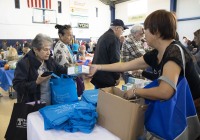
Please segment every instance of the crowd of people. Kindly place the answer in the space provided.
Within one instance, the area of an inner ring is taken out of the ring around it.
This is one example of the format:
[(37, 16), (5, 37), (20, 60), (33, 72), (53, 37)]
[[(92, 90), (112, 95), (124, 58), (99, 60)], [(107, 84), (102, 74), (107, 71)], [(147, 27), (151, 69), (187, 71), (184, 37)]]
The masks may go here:
[[(8, 45), (6, 40), (3, 40), (1, 45), (0, 48), (0, 59), (3, 63), (5, 67), (3, 68), (6, 69), (14, 69), (16, 67), (16, 63), (24, 56), (30, 51), (30, 43), (25, 41), (25, 42), (22, 43), (24, 44), (19, 44), (19, 41), (16, 41), (16, 44), (14, 46), (10, 46)], [(1, 93), (0, 92), (0, 97), (4, 96)]]

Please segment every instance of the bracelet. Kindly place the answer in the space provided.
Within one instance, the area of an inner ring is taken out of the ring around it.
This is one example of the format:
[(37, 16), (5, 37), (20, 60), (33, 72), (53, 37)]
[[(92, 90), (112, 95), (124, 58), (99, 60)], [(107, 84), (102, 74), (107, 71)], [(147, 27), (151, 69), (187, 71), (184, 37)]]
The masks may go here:
[(137, 99), (136, 91), (136, 87), (135, 89), (134, 87), (132, 91), (134, 96), (132, 97), (135, 98)]

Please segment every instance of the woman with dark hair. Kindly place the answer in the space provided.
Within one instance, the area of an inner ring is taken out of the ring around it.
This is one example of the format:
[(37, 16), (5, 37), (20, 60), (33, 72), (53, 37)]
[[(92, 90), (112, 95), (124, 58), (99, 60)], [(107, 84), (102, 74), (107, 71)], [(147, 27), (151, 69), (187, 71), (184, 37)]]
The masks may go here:
[[(91, 74), (94, 74), (97, 70), (106, 71), (122, 72), (131, 70), (144, 69), (148, 67), (152, 67), (152, 71), (158, 76), (156, 77), (164, 76), (170, 79), (176, 86), (179, 75), (183, 75), (183, 69), (181, 55), (179, 48), (174, 44), (177, 44), (183, 48), (185, 54), (186, 60), (186, 76), (194, 99), (200, 98), (200, 79), (196, 70), (193, 63), (191, 55), (186, 50), (184, 46), (179, 42), (175, 41), (176, 35), (176, 19), (171, 12), (168, 12), (164, 10), (157, 10), (149, 15), (146, 19), (144, 23), (146, 40), (149, 45), (155, 49), (145, 54), (141, 57), (132, 61), (124, 63), (118, 63), (107, 65), (91, 65)], [(136, 89), (136, 94), (143, 97), (151, 99), (169, 99), (173, 94), (174, 90), (171, 86), (166, 83), (161, 81), (158, 90), (156, 87), (156, 92), (166, 92), (166, 94), (150, 94), (149, 89)], [(130, 98), (135, 95), (131, 92), (127, 92), (127, 98)]]
[(41, 74), (47, 71), (52, 71), (56, 74), (58, 75), (63, 74), (67, 74), (67, 68), (57, 64), (54, 60), (50, 55), (50, 51), (52, 47), (53, 43), (52, 39), (48, 36), (43, 34), (38, 34), (33, 40), (31, 44), (31, 49), (17, 64), (15, 71), (13, 82), (13, 87), (17, 93), (17, 102), (23, 102), (25, 103), (35, 101), (36, 96), (36, 100), (40, 100), (46, 102), (47, 105), (51, 104), (51, 100), (50, 91), (51, 93), (49, 82), (51, 76), (42, 77)]
[(55, 44), (54, 49), (54, 58), (56, 61), (57, 62), (61, 65), (65, 66), (66, 67), (71, 66), (75, 64), (75, 62), (74, 58), (73, 53), (70, 47), (73, 37), (72, 27), (69, 25), (60, 25), (58, 24), (54, 27), (59, 30), (58, 31), (59, 41)]
[[(54, 27), (59, 30), (58, 31), (59, 40), (54, 47), (54, 57), (55, 61), (59, 63), (61, 65), (65, 67), (67, 67), (75, 65), (76, 61), (75, 59), (76, 57), (74, 56), (72, 51), (70, 47), (71, 43), (72, 43), (73, 37), (72, 27), (69, 25), (58, 25), (58, 24)], [(76, 77), (77, 87), (77, 92), (79, 97), (83, 92), (84, 88), (84, 83), (82, 78), (80, 77)]]
[[(177, 21), (173, 13), (169, 12), (165, 10), (157, 10), (149, 15), (145, 20), (144, 25), (146, 41), (153, 49), (152, 51), (148, 52), (139, 58), (133, 60), (128, 62), (122, 63), (118, 63), (103, 65), (92, 65), (90, 69), (90, 76), (94, 75), (97, 70), (101, 71), (122, 72), (133, 70), (144, 69), (151, 67), (153, 72), (157, 75), (157, 79), (159, 78), (158, 86), (150, 88), (134, 88), (127, 91), (124, 96), (127, 99), (135, 98), (137, 96), (144, 97), (142, 98), (153, 100), (162, 100), (166, 101), (170, 100), (173, 96), (176, 90), (176, 86), (178, 83), (179, 76), (184, 76), (184, 69), (185, 69), (185, 77), (187, 80), (194, 100), (200, 97), (200, 79), (198, 74), (195, 68), (191, 55), (187, 52), (185, 48), (179, 41), (175, 41), (176, 35)], [(190, 139), (195, 139), (200, 135), (200, 129), (197, 122), (196, 124), (188, 124), (191, 126), (197, 125), (193, 133), (193, 137), (190, 137)], [(189, 126), (188, 126), (181, 135), (182, 139), (189, 139), (188, 133), (191, 135), (189, 131)], [(181, 47), (185, 56), (185, 68), (183, 66), (183, 64), (181, 52), (178, 46), (182, 46)], [(167, 118), (157, 118), (164, 120)], [(176, 130), (173, 134), (177, 132), (180, 130)], [(179, 125), (178, 123), (175, 125)]]

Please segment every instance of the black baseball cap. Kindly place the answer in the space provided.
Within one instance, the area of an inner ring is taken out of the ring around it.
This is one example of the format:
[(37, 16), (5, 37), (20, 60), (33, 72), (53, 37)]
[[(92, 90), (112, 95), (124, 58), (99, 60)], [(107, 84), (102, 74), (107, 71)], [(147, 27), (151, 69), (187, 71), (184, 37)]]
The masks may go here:
[(113, 26), (122, 26), (124, 29), (125, 30), (129, 28), (123, 24), (125, 23), (123, 21), (119, 19), (116, 19), (112, 21), (110, 25)]

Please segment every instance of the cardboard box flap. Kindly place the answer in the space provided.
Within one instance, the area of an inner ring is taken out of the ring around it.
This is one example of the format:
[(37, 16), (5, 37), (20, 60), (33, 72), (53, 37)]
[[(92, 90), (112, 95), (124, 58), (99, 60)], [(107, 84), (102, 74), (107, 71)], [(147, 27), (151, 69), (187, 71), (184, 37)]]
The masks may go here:
[(107, 93), (113, 93), (113, 87), (108, 87), (107, 88), (103, 88), (99, 89)]
[[(123, 91), (116, 87), (108, 87), (107, 88), (103, 88), (99, 89), (109, 94), (112, 94), (118, 96), (122, 98), (125, 100), (127, 99), (124, 99), (124, 96), (123, 98), (124, 94), (128, 91)], [(144, 106), (145, 109), (146, 108), (145, 101), (143, 98), (138, 98), (140, 99), (131, 99), (126, 101), (128, 101), (142, 105), (145, 105)], [(144, 107), (142, 106), (140, 106), (142, 107)]]
[(107, 93), (115, 95), (120, 97), (123, 98), (123, 96), (126, 91), (123, 91), (116, 87), (109, 87), (107, 88), (102, 88), (101, 90)]

